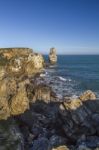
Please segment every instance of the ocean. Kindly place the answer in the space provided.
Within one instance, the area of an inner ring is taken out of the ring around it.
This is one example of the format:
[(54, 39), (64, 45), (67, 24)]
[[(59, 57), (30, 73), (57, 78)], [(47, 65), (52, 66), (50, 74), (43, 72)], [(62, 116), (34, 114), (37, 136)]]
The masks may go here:
[[(45, 78), (46, 82), (53, 87), (56, 93), (64, 96), (69, 96), (74, 97), (78, 96), (82, 93), (87, 90), (91, 90), (94, 92), (99, 99), (99, 55), (58, 55), (58, 61), (56, 65), (54, 66), (50, 66), (50, 68), (46, 69)], [(45, 57), (46, 61), (48, 61), (48, 57), (47, 55), (43, 57)]]

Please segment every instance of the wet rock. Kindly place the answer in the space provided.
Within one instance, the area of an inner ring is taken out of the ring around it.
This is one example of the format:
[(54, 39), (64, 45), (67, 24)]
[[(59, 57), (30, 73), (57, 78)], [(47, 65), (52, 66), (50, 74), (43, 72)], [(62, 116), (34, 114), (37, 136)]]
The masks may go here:
[(93, 114), (92, 117), (92, 121), (93, 125), (95, 128), (97, 132), (98, 137), (99, 135), (99, 113), (95, 113), (97, 114)]
[(50, 64), (53, 64), (51, 65), (56, 64), (57, 60), (56, 49), (55, 48), (51, 48), (50, 50), (49, 57)]
[(49, 142), (50, 144), (50, 148), (57, 147), (57, 146), (66, 144), (67, 141), (66, 138), (61, 137), (61, 136), (54, 135), (50, 138)]
[(99, 137), (93, 136), (94, 137), (90, 136), (92, 137), (87, 137), (85, 141), (83, 141), (80, 143), (77, 144), (79, 145), (77, 149), (78, 150), (98, 150), (99, 148)]
[(16, 123), (13, 119), (9, 119), (6, 121), (0, 121), (0, 150), (6, 150), (10, 149), (17, 150), (24, 150), (24, 142), (22, 134), (21, 134), (19, 129)]
[(34, 141), (33, 140), (33, 145), (31, 149), (32, 150), (48, 150), (48, 148), (49, 142), (47, 138), (42, 138), (44, 137), (38, 139)]
[[(97, 112), (98, 108), (99, 108), (99, 104), (98, 101), (90, 100), (83, 103), (82, 103), (80, 99), (76, 100), (73, 100), (65, 102), (64, 101), (62, 105), (61, 103), (60, 109), (61, 107), (60, 112), (60, 117), (62, 121), (62, 128), (63, 128), (66, 135), (68, 137), (72, 140), (70, 141), (75, 141), (80, 138), (83, 134), (88, 135), (86, 136), (90, 135), (90, 136), (95, 134), (98, 130), (95, 126), (92, 120), (92, 114), (96, 112)], [(90, 107), (90, 105), (92, 106), (93, 104), (93, 107)]]
[(87, 147), (83, 144), (81, 145), (79, 145), (77, 149), (78, 150), (93, 150)]
[(85, 92), (79, 97), (81, 101), (92, 100), (96, 100), (96, 95), (90, 90), (89, 90)]

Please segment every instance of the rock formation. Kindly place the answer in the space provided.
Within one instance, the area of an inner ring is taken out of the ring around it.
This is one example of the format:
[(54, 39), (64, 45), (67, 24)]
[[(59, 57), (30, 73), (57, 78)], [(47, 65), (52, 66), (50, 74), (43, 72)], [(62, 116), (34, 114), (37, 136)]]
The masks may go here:
[(17, 115), (21, 113), (25, 113), (23, 112), (29, 109), (29, 100), (27, 96), (26, 86), (29, 82), (29, 77), (34, 75), (42, 71), (43, 69), (44, 64), (44, 60), (41, 54), (33, 53), (31, 49), (27, 49), (23, 48), (19, 49), (18, 48), (15, 48), (11, 49), (0, 49), (0, 89), (0, 119), (6, 119), (11, 115)]
[(57, 58), (56, 49), (55, 48), (51, 48), (50, 50), (49, 57), (50, 64), (52, 65), (57, 63)]
[(92, 100), (95, 100), (96, 99), (96, 95), (90, 90), (89, 90), (85, 92), (79, 97), (82, 101), (90, 100), (88, 99)]
[[(19, 150), (99, 150), (99, 100), (96, 99), (96, 95), (90, 90), (86, 91), (77, 98), (73, 99), (67, 97), (60, 99), (50, 86), (45, 83), (40, 75), (44, 68), (44, 60), (41, 54), (36, 54), (30, 49), (23, 49), (25, 48), (17, 49), (1, 49), (0, 52), (0, 150), (12, 149)], [(51, 49), (50, 60), (51, 64), (53, 64), (57, 61), (57, 57), (55, 51), (55, 49)]]

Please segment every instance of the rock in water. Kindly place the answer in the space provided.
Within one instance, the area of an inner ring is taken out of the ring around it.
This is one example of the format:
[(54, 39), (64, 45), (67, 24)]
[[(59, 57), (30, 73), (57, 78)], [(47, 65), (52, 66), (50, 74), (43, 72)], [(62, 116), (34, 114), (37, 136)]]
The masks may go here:
[(53, 64), (51, 65), (56, 64), (57, 60), (56, 49), (55, 48), (51, 48), (50, 50), (49, 57), (50, 64)]

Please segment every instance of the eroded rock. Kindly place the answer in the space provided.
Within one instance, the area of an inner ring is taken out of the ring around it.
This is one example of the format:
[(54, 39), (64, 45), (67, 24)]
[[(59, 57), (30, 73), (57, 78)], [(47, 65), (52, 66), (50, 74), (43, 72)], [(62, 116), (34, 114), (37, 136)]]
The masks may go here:
[(49, 56), (49, 60), (52, 65), (55, 64), (56, 64), (57, 60), (56, 49), (55, 48), (51, 48), (50, 51)]
[(89, 90), (85, 92), (79, 97), (81, 101), (92, 100), (96, 100), (96, 95), (90, 90)]
[(25, 112), (25, 110), (29, 109), (29, 101), (27, 95), (26, 88), (24, 84), (24, 82), (22, 82), (17, 85), (19, 86), (16, 94), (12, 97), (11, 102), (10, 108), (11, 114), (12, 115), (17, 115)]

